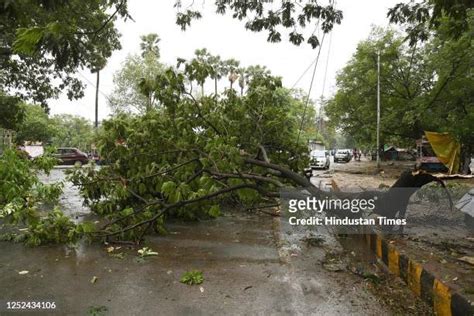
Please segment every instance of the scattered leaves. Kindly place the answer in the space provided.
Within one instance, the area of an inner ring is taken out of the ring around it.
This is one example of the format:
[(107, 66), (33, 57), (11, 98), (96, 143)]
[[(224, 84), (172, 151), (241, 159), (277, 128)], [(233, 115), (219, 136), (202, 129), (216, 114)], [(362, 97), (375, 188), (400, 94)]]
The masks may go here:
[(158, 252), (153, 251), (151, 248), (147, 247), (143, 247), (143, 248), (138, 250), (138, 253), (140, 257), (144, 258), (150, 256), (157, 256), (158, 254)]
[(203, 273), (200, 271), (196, 270), (192, 270), (185, 273), (183, 275), (180, 280), (180, 282), (185, 284), (192, 285), (197, 285), (202, 284), (204, 280)]

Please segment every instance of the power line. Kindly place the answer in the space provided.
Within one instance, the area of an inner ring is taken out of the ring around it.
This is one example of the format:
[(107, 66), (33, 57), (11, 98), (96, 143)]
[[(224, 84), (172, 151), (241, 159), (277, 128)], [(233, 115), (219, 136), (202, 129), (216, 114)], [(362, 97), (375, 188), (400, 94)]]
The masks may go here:
[(327, 73), (329, 61), (331, 48), (332, 42), (332, 31), (329, 35), (328, 51), (326, 61), (325, 70), (324, 74), (322, 90), (321, 95), (322, 96), (324, 95), (326, 83)]
[(322, 117), (324, 106), (323, 100), (324, 96), (325, 88), (326, 84), (328, 67), (331, 49), (332, 39), (332, 33), (333, 35), (332, 31), (329, 36), (328, 50), (327, 53), (325, 69), (324, 74), (323, 83), (320, 100), (320, 105), (319, 109), (318, 118), (319, 132), (321, 133), (323, 125), (322, 121)]
[(313, 84), (315, 76), (321, 50), (325, 37), (326, 33), (323, 33), (322, 39), (319, 48), (317, 56), (315, 60), (312, 76), (308, 92), (304, 109), (303, 115), (301, 120), (300, 127), (298, 133), (297, 140), (296, 144), (298, 145), (305, 118), (306, 113)]
[[(307, 97), (306, 102), (304, 109), (303, 115), (298, 133), (297, 141), (297, 145), (298, 145), (300, 136), (302, 130), (307, 109), (315, 75), (318, 62), (321, 50), (324, 40), (326, 33), (323, 33), (323, 35), (319, 49), (316, 57), (294, 84), (292, 88), (293, 89), (314, 63), (314, 67), (311, 81), (310, 86)], [(323, 84), (323, 93), (324, 91), (325, 86), (327, 71), (329, 57), (329, 54), (331, 46), (332, 33), (331, 31), (330, 38), (330, 44), (328, 50), (328, 54), (326, 62), (326, 66)], [(336, 5), (336, 1), (334, 0), (333, 4), (334, 8)], [(319, 24), (319, 19), (318, 21), (318, 26)], [(320, 111), (321, 113), (321, 108)]]
[[(80, 72), (77, 73), (84, 79), (95, 89), (97, 89), (96, 85), (91, 81), (84, 75)], [(104, 93), (104, 92), (99, 89), (99, 93), (105, 97), (108, 101), (112, 103), (112, 102), (108, 96), (108, 95)]]
[(307, 72), (314, 64), (314, 62), (315, 64), (317, 60), (317, 56), (311, 63), (304, 71), (297, 80), (296, 80), (291, 89), (294, 89), (295, 87), (304, 76)]
[[(317, 58), (315, 58), (311, 63), (304, 71), (296, 81), (293, 85), (291, 89), (294, 89), (295, 87), (304, 76), (307, 72), (313, 65), (316, 61)], [(319, 29), (320, 20), (318, 18), (315, 28), (311, 34), (312, 35), (314, 35), (316, 32), (319, 33)], [(318, 38), (319, 36), (319, 34), (318, 33)], [(321, 44), (322, 46), (322, 43)]]

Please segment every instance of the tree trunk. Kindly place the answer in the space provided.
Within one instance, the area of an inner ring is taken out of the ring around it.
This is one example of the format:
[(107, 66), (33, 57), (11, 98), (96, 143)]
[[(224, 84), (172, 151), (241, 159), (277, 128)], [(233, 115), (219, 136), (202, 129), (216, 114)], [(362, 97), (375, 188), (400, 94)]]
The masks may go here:
[(471, 156), (472, 152), (468, 146), (462, 146), (461, 151), (460, 168), (459, 172), (466, 175), (471, 174), (470, 163), (471, 165)]
[(151, 110), (152, 106), (152, 92), (149, 92), (147, 100), (147, 108), (146, 110), (147, 112)]

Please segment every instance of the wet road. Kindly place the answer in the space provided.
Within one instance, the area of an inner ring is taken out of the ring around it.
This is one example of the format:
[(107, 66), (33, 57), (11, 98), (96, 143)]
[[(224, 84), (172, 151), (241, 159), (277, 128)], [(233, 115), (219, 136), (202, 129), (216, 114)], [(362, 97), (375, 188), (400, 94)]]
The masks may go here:
[[(367, 290), (367, 285), (358, 277), (346, 271), (332, 272), (322, 267), (327, 255), (342, 250), (338, 242), (328, 233), (322, 231), (323, 245), (319, 247), (310, 247), (301, 240), (308, 232), (294, 230), (278, 218), (239, 212), (228, 212), (217, 220), (187, 223), (175, 222), (168, 225), (169, 235), (148, 237), (146, 245), (158, 252), (158, 256), (140, 260), (137, 256), (137, 248), (124, 246), (108, 254), (105, 245), (47, 246), (27, 248), (19, 244), (0, 242), (0, 300), (29, 301), (54, 301), (58, 307), (56, 311), (44, 311), (42, 315), (87, 315), (92, 309), (103, 308), (106, 315), (221, 315), (227, 314), (294, 315), (367, 315), (390, 314), (390, 310), (380, 304), (377, 298)], [(87, 213), (76, 191), (67, 183), (62, 203), (67, 213), (79, 218)], [(205, 282), (200, 286), (190, 286), (179, 283), (182, 273), (194, 269), (203, 271)], [(62, 170), (55, 170), (45, 181), (63, 179)], [(19, 315), (0, 309), (0, 315)], [(18, 273), (27, 270), (27, 275)]]
[(50, 174), (48, 175), (43, 174), (39, 176), (40, 180), (45, 183), (50, 183), (63, 182), (64, 185), (63, 190), (63, 194), (61, 195), (59, 203), (62, 211), (76, 221), (80, 221), (82, 217), (86, 216), (90, 213), (89, 209), (82, 204), (83, 200), (80, 195), (77, 189), (73, 185), (72, 183), (66, 180), (66, 176), (65, 174), (66, 170), (70, 169), (73, 167), (63, 166), (58, 166), (51, 170)]

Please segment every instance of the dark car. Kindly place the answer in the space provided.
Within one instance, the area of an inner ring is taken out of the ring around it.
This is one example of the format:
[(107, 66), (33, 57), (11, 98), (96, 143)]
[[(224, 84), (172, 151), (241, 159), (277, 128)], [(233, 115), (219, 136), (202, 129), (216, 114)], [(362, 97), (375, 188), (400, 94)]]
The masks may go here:
[(89, 161), (87, 154), (83, 152), (76, 148), (58, 148), (55, 154), (54, 155), (56, 158), (60, 160), (60, 164), (69, 165), (78, 165), (87, 164)]

